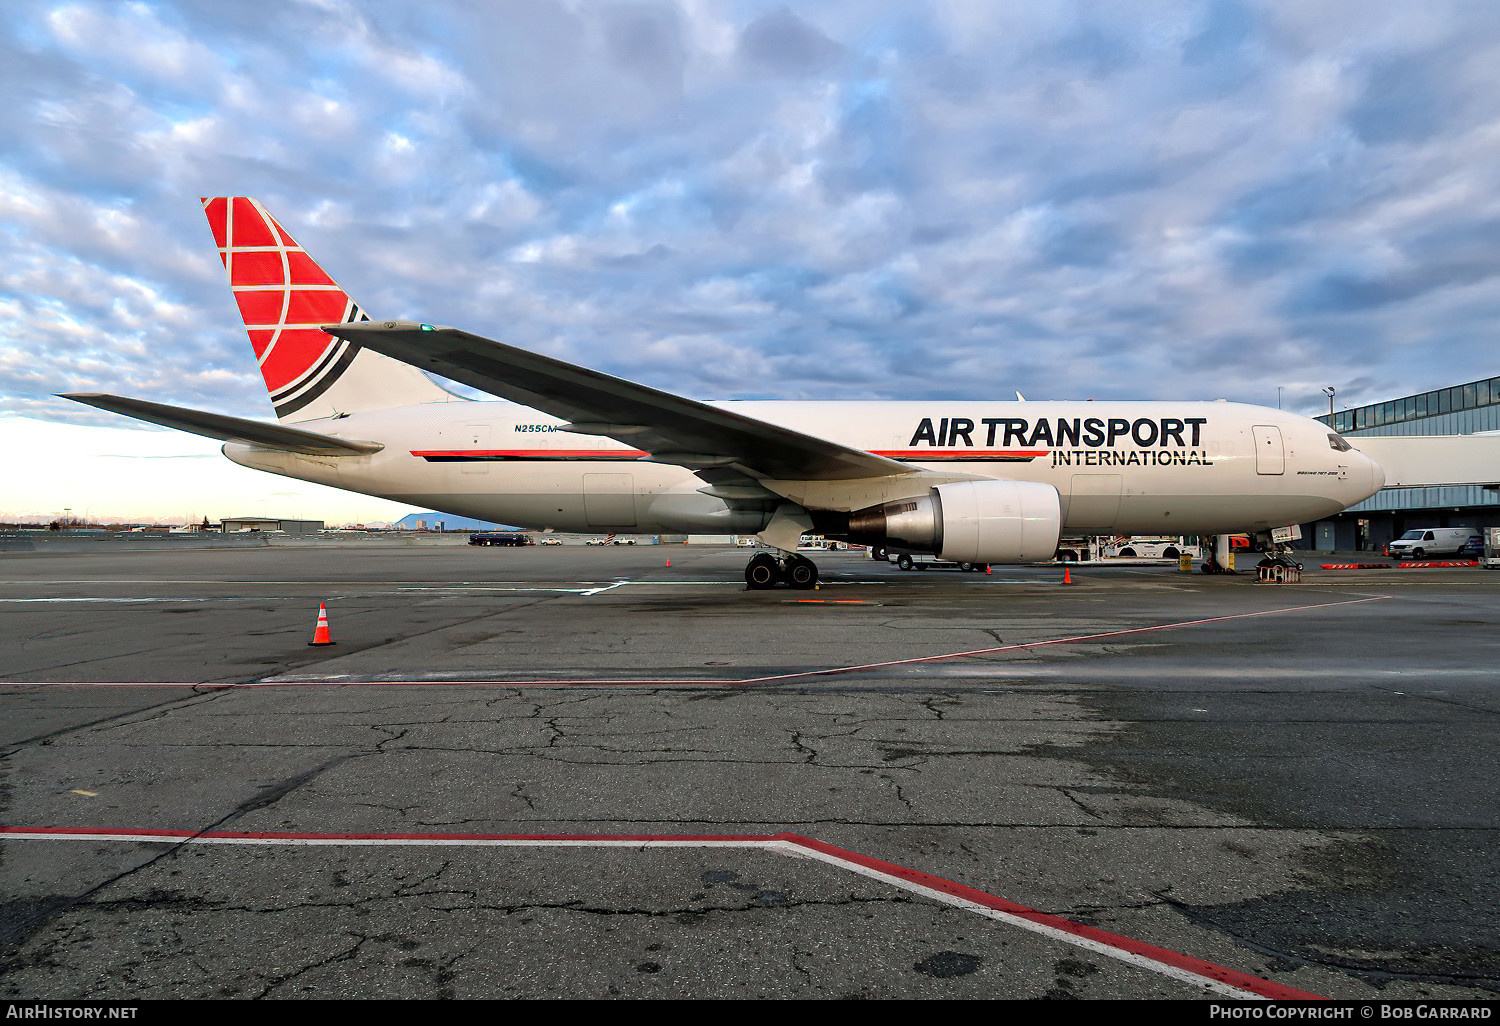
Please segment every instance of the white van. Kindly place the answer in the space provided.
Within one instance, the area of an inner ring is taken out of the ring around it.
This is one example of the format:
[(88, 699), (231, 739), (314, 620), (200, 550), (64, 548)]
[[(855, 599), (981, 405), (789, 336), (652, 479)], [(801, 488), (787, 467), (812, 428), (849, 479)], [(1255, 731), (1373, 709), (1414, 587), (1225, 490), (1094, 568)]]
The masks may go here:
[(1467, 546), (1482, 546), (1482, 534), (1478, 528), (1463, 527), (1459, 528), (1436, 528), (1411, 530), (1389, 543), (1388, 550), (1389, 556), (1398, 562), (1404, 559), (1420, 560), (1431, 556), (1456, 554)]

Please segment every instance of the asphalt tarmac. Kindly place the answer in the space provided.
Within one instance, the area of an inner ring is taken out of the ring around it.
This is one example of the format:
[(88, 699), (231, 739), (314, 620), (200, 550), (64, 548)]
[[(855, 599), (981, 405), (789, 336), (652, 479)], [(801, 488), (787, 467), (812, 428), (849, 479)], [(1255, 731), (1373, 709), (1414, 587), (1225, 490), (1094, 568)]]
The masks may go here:
[[(1081, 567), (1065, 587), (1058, 567), (906, 572), (847, 553), (816, 555), (825, 580), (817, 592), (743, 590), (744, 550), (687, 547), (385, 548), (334, 545), (164, 552), (0, 555), (0, 995), (15, 998), (498, 996), (1118, 997), (1316, 994), (1340, 998), (1493, 997), (1500, 988), (1499, 734), (1500, 574), (1469, 569), (1317, 571), (1292, 586), (1177, 572), (1169, 566)], [(319, 603), (327, 603), (334, 647), (309, 647)]]

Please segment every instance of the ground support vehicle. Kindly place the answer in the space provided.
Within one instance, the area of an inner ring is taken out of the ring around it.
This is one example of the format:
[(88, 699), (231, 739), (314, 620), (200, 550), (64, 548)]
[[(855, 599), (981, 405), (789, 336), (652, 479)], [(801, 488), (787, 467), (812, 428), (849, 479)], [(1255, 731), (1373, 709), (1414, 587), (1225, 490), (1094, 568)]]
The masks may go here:
[(1407, 559), (1420, 560), (1437, 555), (1456, 555), (1478, 542), (1483, 545), (1482, 533), (1476, 528), (1431, 528), (1410, 530), (1388, 544), (1387, 549), (1391, 558), (1397, 562)]
[(1196, 559), (1201, 555), (1200, 546), (1193, 541), (1179, 536), (1119, 536), (1107, 539), (1102, 539), (1097, 551), (1100, 558), (1140, 558), (1176, 560), (1184, 553)]
[(1055, 558), (1060, 562), (1088, 561), (1098, 555), (1100, 539), (1095, 537), (1077, 536), (1073, 537), (1060, 537)]
[(989, 570), (989, 563), (954, 562), (942, 560), (928, 553), (912, 552), (891, 553), (886, 561), (893, 562), (903, 571), (909, 570), (944, 569), (983, 573)]
[(1490, 527), (1485, 530), (1483, 554), (1480, 559), (1480, 566), (1485, 569), (1500, 569), (1500, 527)]
[(494, 546), (525, 546), (535, 544), (530, 536), (521, 532), (480, 532), (469, 535), (469, 545)]

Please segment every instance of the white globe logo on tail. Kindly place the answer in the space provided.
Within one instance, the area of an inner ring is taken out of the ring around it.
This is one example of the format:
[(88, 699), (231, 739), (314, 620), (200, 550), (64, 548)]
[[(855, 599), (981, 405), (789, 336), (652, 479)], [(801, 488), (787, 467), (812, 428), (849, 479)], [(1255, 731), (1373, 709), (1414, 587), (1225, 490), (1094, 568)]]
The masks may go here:
[(357, 345), (327, 335), (319, 325), (369, 320), (367, 316), (255, 199), (244, 197), (203, 198), (202, 203), (276, 413), (284, 419), (307, 407), (335, 382), (360, 350)]

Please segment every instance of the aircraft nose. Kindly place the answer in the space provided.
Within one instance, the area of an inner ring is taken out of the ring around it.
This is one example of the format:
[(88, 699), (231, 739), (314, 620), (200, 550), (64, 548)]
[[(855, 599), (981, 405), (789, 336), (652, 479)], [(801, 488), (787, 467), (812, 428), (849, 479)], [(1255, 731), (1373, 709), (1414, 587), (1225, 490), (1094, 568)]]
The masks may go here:
[(1364, 456), (1369, 469), (1370, 481), (1370, 493), (1373, 494), (1384, 487), (1386, 479), (1384, 470), (1378, 463), (1369, 457)]

